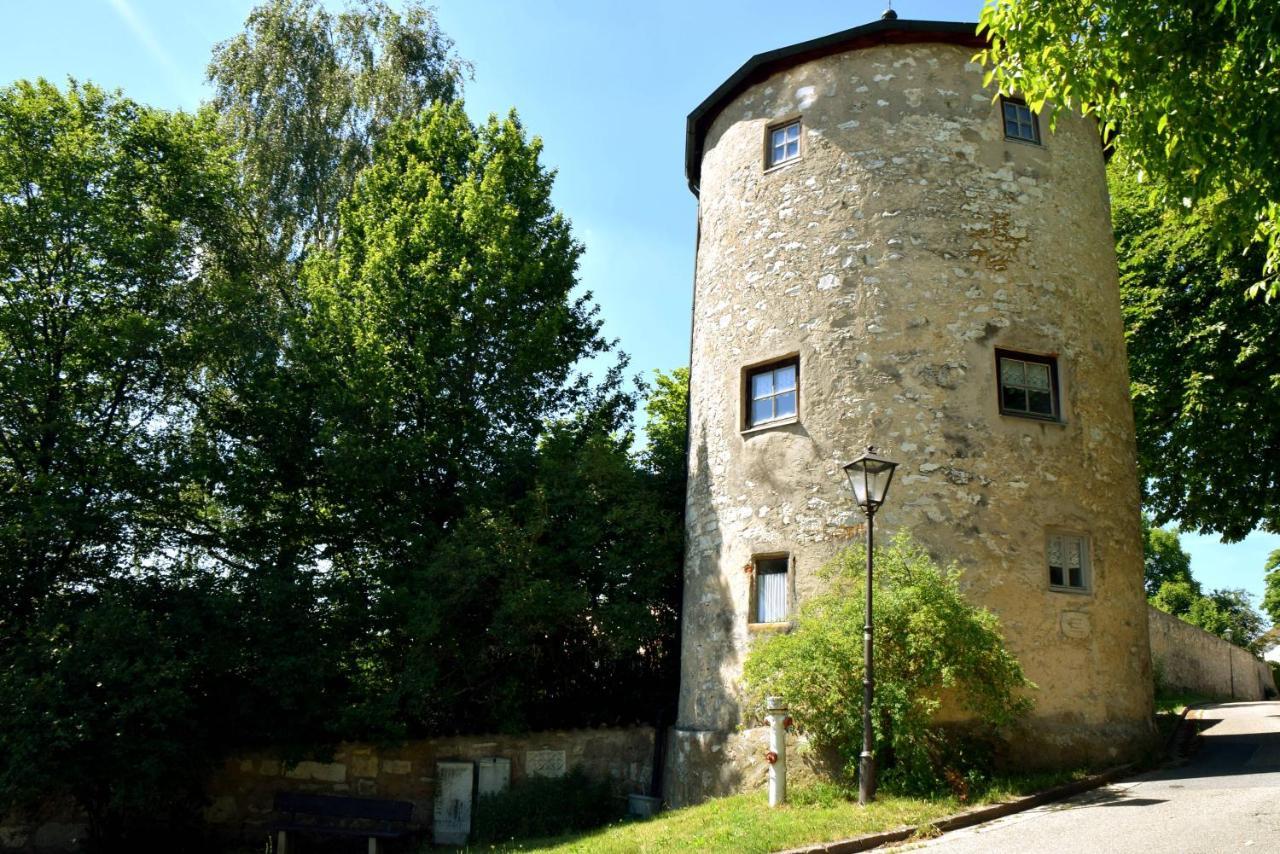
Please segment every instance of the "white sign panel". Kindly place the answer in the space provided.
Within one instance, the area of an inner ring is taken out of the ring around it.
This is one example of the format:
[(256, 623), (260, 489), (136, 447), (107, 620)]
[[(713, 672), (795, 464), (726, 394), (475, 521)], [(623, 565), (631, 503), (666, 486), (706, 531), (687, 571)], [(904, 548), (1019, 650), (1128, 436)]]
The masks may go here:
[(508, 788), (510, 782), (511, 768), (511, 762), (509, 758), (494, 757), (490, 758), (482, 758), (477, 761), (478, 796), (482, 797), (487, 795), (500, 793)]
[(436, 844), (455, 845), (465, 845), (469, 834), (472, 808), (473, 764), (469, 762), (437, 762), (436, 769), (433, 839)]
[(525, 772), (528, 777), (545, 777), (552, 778), (566, 776), (566, 755), (564, 750), (526, 750)]

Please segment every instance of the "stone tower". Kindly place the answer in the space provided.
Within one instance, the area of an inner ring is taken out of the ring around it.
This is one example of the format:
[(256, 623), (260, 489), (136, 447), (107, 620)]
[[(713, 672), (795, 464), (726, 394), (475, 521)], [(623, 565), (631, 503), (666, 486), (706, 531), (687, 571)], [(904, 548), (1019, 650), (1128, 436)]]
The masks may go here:
[(849, 542), (855, 508), (840, 466), (870, 443), (901, 464), (877, 527), (883, 536), (906, 527), (938, 558), (959, 563), (967, 596), (999, 614), (1010, 647), (1038, 688), (1027, 736), (1013, 749), (1044, 763), (1111, 758), (1131, 751), (1150, 737), (1151, 691), (1134, 435), (1103, 148), (1094, 120), (1064, 115), (1053, 129), (1022, 102), (984, 88), (974, 24), (885, 20), (753, 57), (689, 116), (686, 168), (699, 208), (693, 335), (682, 673), (678, 724), (671, 742), (666, 796), (679, 804), (749, 785), (765, 767), (738, 699), (742, 662), (755, 636), (787, 629), (789, 615), (818, 587), (817, 570)]

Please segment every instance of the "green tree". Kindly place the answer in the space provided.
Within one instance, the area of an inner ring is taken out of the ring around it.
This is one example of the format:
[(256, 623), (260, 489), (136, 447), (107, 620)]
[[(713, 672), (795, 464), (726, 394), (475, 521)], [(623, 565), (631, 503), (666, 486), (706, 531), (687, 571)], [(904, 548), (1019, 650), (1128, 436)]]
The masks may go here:
[(209, 106), (235, 144), (258, 231), (276, 258), (290, 258), (311, 246), (332, 246), (336, 237), (338, 206), (352, 191), (358, 172), (371, 162), (374, 143), (394, 121), (413, 116), (433, 102), (449, 102), (457, 96), (470, 67), (453, 54), (453, 43), (440, 29), (431, 10), (413, 0), (399, 13), (380, 0), (361, 0), (335, 15), (315, 0), (269, 0), (251, 11), (243, 33), (216, 46), (207, 74), (215, 93)]
[[(940, 567), (902, 531), (889, 546), (876, 549), (875, 631), (876, 685), (873, 720), (877, 756), (888, 782), (908, 792), (935, 791), (947, 781), (973, 779), (982, 772), (980, 754), (966, 751), (966, 742), (932, 721), (945, 696), (972, 715), (978, 733), (987, 736), (1013, 723), (1031, 709), (1030, 687), (1016, 659), (1005, 648), (997, 616), (966, 601), (960, 591), (958, 569)], [(821, 571), (830, 588), (802, 604), (792, 631), (759, 639), (752, 647), (744, 666), (744, 681), (756, 706), (770, 693), (786, 697), (798, 723), (819, 747), (837, 750), (850, 774), (855, 771), (862, 743), (863, 603), (865, 552), (852, 547)]]
[(188, 393), (215, 332), (237, 273), (236, 233), (226, 214), (235, 204), (230, 160), (206, 121), (149, 109), (89, 85), (56, 86), (24, 81), (0, 91), (0, 521), (0, 808), (55, 794), (72, 794), (91, 819), (97, 843), (109, 849), (140, 815), (158, 824), (185, 811), (210, 754), (206, 726), (217, 707), (202, 700), (212, 683), (202, 658), (217, 648), (220, 632), (203, 635), (196, 629), (215, 624), (200, 617), (176, 577), (149, 560), (177, 542), (173, 517), (186, 447), (183, 429), (191, 413)]
[[(589, 293), (574, 297), (579, 246), (550, 199), (553, 176), (538, 163), (541, 144), (528, 138), (515, 116), (474, 127), (457, 103), (438, 106), (389, 130), (343, 211), (335, 251), (313, 253), (304, 270), (307, 316), (296, 355), (309, 382), (319, 389), (319, 418), (325, 426), (320, 448), (329, 556), (344, 586), (332, 599), (346, 623), (363, 627), (350, 662), (351, 677), (361, 688), (359, 719), (429, 731), (481, 725), (498, 713), (517, 715), (537, 705), (538, 688), (524, 694), (508, 686), (526, 663), (503, 652), (506, 646), (528, 651), (533, 637), (543, 638), (549, 662), (571, 647), (552, 629), (571, 613), (585, 621), (584, 595), (606, 595), (591, 576), (573, 576), (583, 565), (567, 547), (548, 554), (537, 551), (529, 527), (560, 505), (546, 497), (547, 508), (534, 515), (527, 502), (555, 485), (544, 473), (565, 442), (617, 461), (606, 446), (632, 400), (618, 390), (621, 365), (596, 387), (574, 369), (579, 360), (608, 352)], [(590, 506), (594, 481), (585, 461), (562, 460), (561, 471), (584, 484), (574, 497)], [(512, 609), (502, 631), (488, 628), (513, 596), (528, 607)], [(521, 588), (549, 574), (575, 586), (570, 597), (557, 596), (559, 581)], [(551, 426), (565, 418), (582, 422), (581, 428)], [(548, 565), (527, 565), (529, 554), (537, 553)], [(493, 702), (509, 693), (522, 704)]]
[(1198, 585), (1192, 578), (1190, 566), (1191, 556), (1181, 547), (1177, 531), (1153, 526), (1149, 517), (1144, 514), (1143, 519), (1144, 554), (1144, 578), (1148, 598), (1152, 598), (1167, 582), (1185, 582), (1191, 584), (1198, 590)]
[(1196, 599), (1191, 605), (1184, 619), (1212, 634), (1229, 639), (1233, 644), (1250, 649), (1263, 634), (1265, 626), (1261, 615), (1253, 608), (1251, 595), (1243, 589), (1221, 589)]
[(1274, 625), (1280, 626), (1280, 549), (1272, 551), (1268, 556), (1264, 568), (1265, 589), (1261, 607), (1267, 614)]
[(1241, 539), (1258, 526), (1271, 530), (1280, 523), (1280, 456), (1271, 451), (1280, 440), (1280, 383), (1280, 353), (1273, 344), (1280, 329), (1280, 301), (1268, 303), (1245, 296), (1244, 287), (1262, 273), (1262, 251), (1256, 247), (1222, 259), (1220, 241), (1199, 214), (1161, 209), (1137, 180), (1132, 165), (1117, 157), (1110, 170), (1113, 210), (1145, 505), (1160, 523), (1175, 519), (1186, 529), (1221, 533), (1228, 541)]
[(1165, 207), (1199, 206), (1223, 236), (1221, 257), (1255, 240), (1263, 245), (1272, 296), (1279, 292), (1275, 276), (1280, 258), (1280, 164), (1274, 140), (1280, 137), (1280, 7), (1270, 0), (1217, 0), (1203, 3), (1145, 2), (1134, 0), (987, 0), (980, 22), (993, 41), (983, 55), (1002, 91), (1019, 91), (1037, 111), (1048, 102), (1053, 110), (1078, 109), (1098, 117), (1107, 136), (1115, 134), (1118, 146), (1142, 173), (1157, 179), (1156, 191)]
[(1192, 606), (1204, 598), (1199, 583), (1192, 579), (1186, 580), (1170, 580), (1163, 582), (1156, 592), (1149, 597), (1150, 604), (1160, 610), (1175, 616), (1184, 617), (1191, 611)]

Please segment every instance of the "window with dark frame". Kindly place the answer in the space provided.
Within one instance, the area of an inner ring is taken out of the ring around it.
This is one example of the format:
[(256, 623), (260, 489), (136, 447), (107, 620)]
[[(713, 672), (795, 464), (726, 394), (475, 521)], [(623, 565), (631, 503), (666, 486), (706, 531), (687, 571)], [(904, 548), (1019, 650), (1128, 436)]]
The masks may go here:
[(1087, 538), (1079, 535), (1052, 533), (1047, 537), (1047, 561), (1049, 573), (1049, 586), (1053, 588), (1080, 591), (1089, 589), (1089, 544)]
[(1037, 117), (1026, 103), (1019, 99), (1001, 97), (1003, 124), (1006, 138), (1037, 144), (1041, 143)]
[(784, 554), (758, 557), (754, 558), (754, 582), (753, 623), (774, 623), (785, 622), (788, 617), (788, 573), (790, 565), (790, 557)]
[(752, 369), (747, 374), (747, 395), (746, 422), (748, 427), (755, 427), (795, 417), (798, 411), (798, 359), (793, 358)]
[(996, 350), (1000, 410), (1002, 414), (1047, 420), (1058, 420), (1060, 416), (1059, 388), (1056, 359), (1052, 357)]
[(767, 167), (772, 167), (800, 158), (800, 135), (801, 123), (798, 119), (769, 129), (769, 142), (767, 152)]

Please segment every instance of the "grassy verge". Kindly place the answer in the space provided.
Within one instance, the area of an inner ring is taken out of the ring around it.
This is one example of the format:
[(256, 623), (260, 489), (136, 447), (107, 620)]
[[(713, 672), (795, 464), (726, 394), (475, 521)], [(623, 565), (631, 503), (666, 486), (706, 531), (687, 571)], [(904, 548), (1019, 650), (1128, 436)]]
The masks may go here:
[(1186, 692), (1160, 692), (1155, 695), (1155, 722), (1163, 744), (1168, 741), (1179, 724), (1182, 714), (1187, 707), (1202, 703), (1215, 701), (1217, 698)]
[(856, 804), (856, 794), (826, 784), (794, 791), (787, 806), (770, 810), (764, 791), (716, 799), (697, 806), (667, 812), (646, 821), (628, 820), (595, 831), (547, 839), (527, 840), (479, 850), (500, 851), (588, 852), (592, 854), (624, 854), (691, 850), (745, 854), (770, 852), (811, 843), (825, 842), (912, 825), (927, 824), (974, 805), (1004, 801), (1088, 775), (1084, 770), (1000, 778), (979, 795), (964, 803), (952, 797), (929, 799), (897, 797), (886, 794), (864, 809)]

